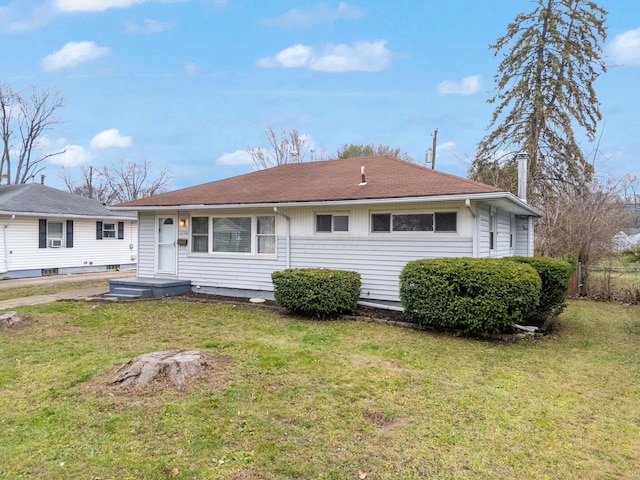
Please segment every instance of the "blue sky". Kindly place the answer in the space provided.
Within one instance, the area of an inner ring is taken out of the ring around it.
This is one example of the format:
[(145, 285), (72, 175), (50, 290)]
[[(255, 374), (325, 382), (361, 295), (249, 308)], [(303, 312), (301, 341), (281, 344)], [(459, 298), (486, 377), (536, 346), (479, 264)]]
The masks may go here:
[[(175, 189), (244, 173), (253, 169), (245, 148), (266, 146), (265, 129), (295, 129), (308, 134), (308, 142), (330, 159), (344, 143), (374, 143), (400, 147), (419, 162), (438, 128), (437, 169), (464, 177), (476, 145), (485, 133), (493, 108), (485, 102), (492, 96), (494, 75), (499, 61), (488, 48), (506, 29), (517, 13), (533, 10), (530, 0), (369, 0), (365, 1), (119, 0), (0, 0), (0, 81), (21, 90), (34, 83), (40, 88), (55, 88), (65, 97), (65, 109), (58, 115), (62, 121), (46, 140), (45, 153), (65, 148), (65, 154), (53, 157), (46, 168), (47, 184), (62, 187), (58, 175), (62, 164), (72, 173), (80, 165), (102, 166), (121, 159), (150, 161), (159, 168), (167, 165), (173, 172)], [(608, 71), (597, 81), (596, 88), (605, 120), (600, 126), (600, 153), (595, 162), (600, 174), (619, 176), (640, 170), (640, 3), (636, 0), (602, 0), (598, 3), (609, 12), (605, 52)], [(587, 153), (594, 147), (584, 142)]]

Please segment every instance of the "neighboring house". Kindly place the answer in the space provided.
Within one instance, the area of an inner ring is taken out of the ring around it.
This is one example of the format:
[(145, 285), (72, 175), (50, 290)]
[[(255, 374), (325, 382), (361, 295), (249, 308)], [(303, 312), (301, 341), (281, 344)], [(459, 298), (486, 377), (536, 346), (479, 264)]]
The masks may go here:
[(513, 255), (533, 256), (533, 218), (539, 216), (535, 209), (514, 195), (486, 185), (390, 157), (369, 157), (289, 164), (116, 205), (114, 210), (136, 210), (139, 218), (139, 256), (137, 276), (141, 279), (170, 279), (190, 281), (192, 288), (205, 293), (272, 296), (271, 272), (291, 267), (318, 267), (359, 271), (362, 279), (361, 299), (397, 301), (399, 297), (399, 274), (408, 261), (423, 258), (452, 257), (499, 257)]
[(0, 185), (0, 268), (0, 278), (17, 278), (61, 274), (104, 271), (111, 269), (135, 268), (137, 253), (137, 219), (135, 214), (128, 212), (113, 212), (100, 202), (36, 183)]

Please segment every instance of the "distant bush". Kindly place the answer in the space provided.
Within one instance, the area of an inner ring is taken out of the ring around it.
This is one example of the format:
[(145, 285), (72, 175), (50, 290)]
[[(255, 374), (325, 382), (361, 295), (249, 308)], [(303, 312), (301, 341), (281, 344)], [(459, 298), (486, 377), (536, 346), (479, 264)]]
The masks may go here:
[(483, 258), (446, 258), (418, 260), (410, 262), (405, 266), (400, 276), (400, 295), (406, 318), (410, 321), (429, 327), (459, 329), (470, 335), (483, 336), (488, 334), (504, 332), (514, 323), (519, 323), (538, 307), (541, 285), (541, 280), (534, 268), (526, 264)]
[(565, 302), (568, 289), (569, 280), (575, 269), (575, 265), (567, 261), (546, 257), (505, 257), (503, 261), (513, 261), (527, 264), (533, 267), (537, 272), (541, 279), (541, 289), (539, 306), (536, 310), (531, 312), (530, 316), (525, 320), (532, 320), (539, 323), (544, 321), (561, 313), (565, 306)]
[(325, 269), (289, 269), (282, 271), (272, 272), (272, 279), (275, 289), (274, 295), (277, 303), (291, 312), (317, 318), (333, 317), (342, 314), (355, 312), (360, 294), (361, 282), (360, 273), (349, 271)]

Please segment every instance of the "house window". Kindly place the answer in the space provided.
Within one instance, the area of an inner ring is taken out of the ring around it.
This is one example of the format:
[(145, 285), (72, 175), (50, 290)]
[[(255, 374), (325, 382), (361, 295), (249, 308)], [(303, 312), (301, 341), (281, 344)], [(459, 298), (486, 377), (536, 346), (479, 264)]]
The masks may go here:
[(435, 214), (435, 225), (434, 230), (437, 232), (457, 232), (457, 216), (456, 212), (440, 212)]
[(63, 246), (63, 222), (59, 221), (46, 221), (46, 247), (55, 248)]
[(258, 254), (276, 254), (275, 216), (257, 216), (257, 232), (256, 236), (257, 250)]
[(121, 240), (124, 239), (124, 222), (117, 222), (117, 230), (116, 227), (116, 223), (112, 222), (107, 222), (97, 221), (96, 224), (96, 239), (101, 240), (107, 238), (116, 238), (116, 232), (117, 234), (117, 239)]
[(213, 252), (251, 253), (251, 249), (252, 231), (251, 227), (252, 221), (251, 217), (217, 217), (213, 219)]
[(104, 222), (103, 225), (103, 235), (102, 233), (103, 238), (115, 238), (116, 234), (115, 223), (108, 223)]
[(490, 212), (489, 221), (489, 250), (491, 251), (495, 250), (496, 246), (497, 224), (497, 217), (495, 209), (492, 208)]
[(456, 212), (441, 212), (436, 213), (400, 214), (381, 213), (371, 214), (371, 231), (375, 233), (390, 232), (457, 232), (457, 216)]
[(197, 253), (207, 253), (209, 249), (209, 217), (191, 217), (192, 241), (192, 252)]
[(510, 238), (509, 236), (510, 249), (512, 250), (514, 249), (515, 231), (516, 226), (515, 223), (515, 216), (511, 214), (510, 225)]
[(320, 233), (343, 232), (348, 232), (349, 228), (349, 219), (348, 215), (319, 214), (316, 214), (316, 232)]
[(73, 237), (74, 233), (73, 226), (73, 220), (59, 221), (52, 221), (45, 219), (39, 219), (39, 237), (38, 244), (39, 248), (56, 248), (60, 247), (73, 248)]

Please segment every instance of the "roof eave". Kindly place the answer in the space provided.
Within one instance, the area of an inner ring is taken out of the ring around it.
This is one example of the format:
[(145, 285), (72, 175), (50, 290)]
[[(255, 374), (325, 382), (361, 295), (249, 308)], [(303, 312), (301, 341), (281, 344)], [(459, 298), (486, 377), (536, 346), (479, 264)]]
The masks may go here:
[(136, 206), (109, 206), (110, 210), (131, 211), (165, 211), (188, 210), (234, 209), (266, 208), (281, 207), (298, 207), (305, 206), (309, 207), (328, 206), (365, 205), (398, 204), (422, 202), (463, 201), (468, 199), (477, 201), (506, 200), (513, 202), (524, 215), (541, 216), (537, 210), (525, 202), (509, 192), (490, 192), (488, 193), (476, 193), (441, 195), (428, 196), (394, 197), (367, 199), (335, 200), (315, 201), (283, 202), (224, 204), (191, 204)]
[(117, 215), (112, 214), (98, 215), (69, 214), (65, 214), (56, 212), (34, 212), (12, 211), (0, 210), (0, 215), (5, 215), (9, 216), (12, 215), (26, 217), (53, 217), (58, 218), (81, 219), (104, 219), (106, 218), (118, 220), (137, 220), (137, 218), (133, 216)]

